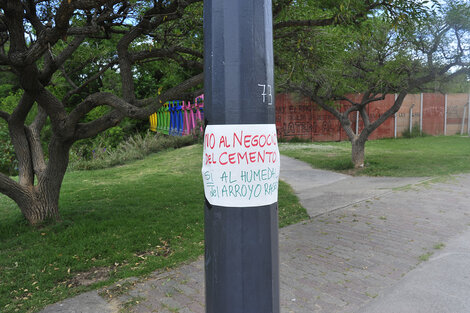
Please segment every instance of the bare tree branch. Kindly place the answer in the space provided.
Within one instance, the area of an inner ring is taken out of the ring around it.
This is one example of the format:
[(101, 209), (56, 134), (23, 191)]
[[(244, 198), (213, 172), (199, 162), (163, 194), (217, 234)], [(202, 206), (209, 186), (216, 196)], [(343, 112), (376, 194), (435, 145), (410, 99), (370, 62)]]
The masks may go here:
[(28, 0), (24, 5), (26, 13), (25, 15), (26, 19), (28, 19), (35, 30), (37, 34), (38, 33), (42, 32), (45, 28), (45, 26), (40, 20), (37, 15), (36, 5), (33, 0)]
[(297, 27), (315, 27), (332, 25), (336, 23), (334, 18), (327, 18), (329, 19), (308, 20), (294, 20), (278, 22), (273, 25), (273, 29), (276, 30), (284, 28)]
[(89, 78), (83, 83), (79, 86), (75, 85), (71, 79), (69, 78), (64, 69), (63, 70), (62, 72), (64, 76), (67, 80), (74, 88), (74, 89), (69, 91), (64, 97), (62, 101), (65, 103), (67, 103), (71, 96), (80, 92), (87, 86), (92, 82), (96, 80), (102, 76), (107, 70), (117, 63), (117, 61), (113, 61), (101, 68), (101, 70)]
[(180, 95), (184, 94), (185, 91), (200, 84), (204, 82), (204, 72), (190, 78), (179, 85), (172, 88), (166, 91), (161, 95), (159, 97), (140, 100), (136, 101), (136, 105), (140, 107), (145, 107), (149, 105), (156, 104), (156, 106), (147, 113), (153, 114), (159, 107), (163, 103), (169, 100), (179, 98)]
[[(107, 0), (99, 0), (93, 1), (81, 0), (71, 1), (65, 0), (59, 5), (54, 18), (55, 22), (55, 26), (51, 28), (46, 27), (37, 34), (37, 39), (28, 49), (24, 37), (24, 28), (22, 22), (23, 15), (21, 2), (16, 0), (8, 1), (6, 8), (6, 19), (10, 30), (15, 29), (18, 33), (14, 32), (11, 40), (13, 44), (11, 49), (14, 54), (14, 58), (9, 59), (16, 65), (32, 64), (42, 56), (47, 50), (49, 46), (54, 45), (57, 41), (65, 36), (69, 27), (69, 21), (75, 10), (80, 9), (82, 10), (96, 8), (108, 2)], [(15, 17), (9, 17), (12, 13)]]
[(60, 69), (63, 76), (70, 85), (75, 89), (79, 88), (78, 87), (75, 83), (70, 77), (67, 73), (64, 67), (62, 66), (61, 65)]
[(10, 114), (4, 111), (1, 111), (0, 109), (0, 118), (4, 119), (7, 123), (9, 119), (10, 118)]
[(116, 109), (105, 115), (100, 118), (88, 123), (81, 123), (77, 124), (76, 130), (74, 138), (76, 140), (89, 138), (95, 136), (100, 133), (114, 126), (118, 125), (123, 118), (124, 118), (124, 114)]
[(61, 136), (65, 138), (69, 137), (71, 130), (65, 128), (65, 124), (67, 113), (61, 101), (55, 97), (52, 93), (43, 87), (36, 97), (36, 102), (45, 109), (46, 112), (50, 119), (53, 130), (54, 133)]
[(178, 53), (183, 53), (192, 55), (197, 57), (203, 60), (203, 54), (198, 51), (186, 48), (184, 47), (174, 46), (172, 47), (168, 47), (137, 52), (129, 54), (132, 62), (135, 62), (150, 58), (164, 57), (169, 58), (173, 58), (174, 55)]
[(156, 49), (148, 51), (141, 51), (130, 55), (131, 61), (133, 63), (143, 60), (150, 59), (155, 58), (153, 59), (163, 58), (172, 59), (182, 66), (186, 68), (192, 68), (200, 70), (203, 70), (203, 63), (195, 61), (186, 59), (176, 52), (184, 51), (184, 53), (189, 53), (190, 50), (193, 55), (196, 55), (202, 59), (202, 55), (199, 52), (188, 49), (182, 49), (179, 47), (172, 47), (170, 48)]
[(96, 131), (109, 128), (117, 124), (123, 116), (139, 119), (146, 119), (160, 108), (165, 101), (176, 98), (175, 95), (179, 95), (186, 90), (202, 82), (203, 78), (203, 74), (199, 74), (176, 87), (172, 88), (156, 98), (141, 100), (139, 102), (140, 108), (134, 105), (113, 94), (101, 92), (90, 95), (75, 108), (69, 115), (67, 119), (67, 128), (72, 128), (89, 112), (96, 107), (101, 106), (108, 106), (116, 109), (104, 117), (100, 118), (100, 122), (95, 121), (80, 125), (75, 133), (75, 138), (88, 138), (89, 134), (93, 133), (92, 126), (98, 127)]
[(36, 176), (40, 179), (42, 175), (46, 168), (46, 165), (40, 137), (41, 131), (45, 124), (47, 119), (47, 115), (45, 111), (42, 107), (38, 106), (38, 112), (34, 120), (31, 125), (27, 128), (26, 133), (32, 155), (33, 167), (34, 172)]
[(28, 194), (28, 190), (23, 186), (18, 183), (6, 175), (2, 173), (0, 173), (0, 193), (4, 194), (13, 200), (18, 203), (22, 202), (24, 198), (24, 194)]
[(0, 52), (0, 65), (11, 65), (9, 58), (2, 52)]
[(43, 84), (43, 85), (47, 85), (53, 74), (59, 68), (63, 65), (66, 60), (70, 58), (70, 57), (78, 48), (85, 38), (84, 34), (75, 37), (67, 46), (57, 57), (52, 59), (50, 62), (46, 63), (44, 68), (39, 78)]
[(402, 104), (404, 99), (408, 93), (408, 91), (403, 91), (398, 94), (397, 98), (392, 106), (385, 112), (376, 120), (367, 127), (368, 128), (364, 127), (365, 131), (362, 132), (360, 136), (366, 139), (369, 135), (371, 133), (376, 129), (391, 116), (397, 112), (400, 108)]
[(180, 17), (187, 6), (193, 3), (199, 2), (202, 0), (188, 0), (184, 1), (173, 1), (166, 5), (161, 3), (153, 7), (146, 11), (141, 21), (126, 34), (122, 37), (117, 45), (117, 50), (119, 57), (120, 73), (123, 86), (122, 90), (124, 99), (131, 103), (135, 103), (135, 92), (132, 74), (132, 64), (131, 55), (129, 51), (129, 45), (137, 38), (149, 30), (154, 28), (162, 24), (167, 23)]
[(32, 185), (34, 182), (33, 166), (32, 164), (31, 155), (24, 125), (25, 120), (35, 101), (34, 96), (26, 92), (22, 96), (19, 103), (12, 114), (8, 122), (10, 133), (11, 141), (14, 146), (19, 165), (19, 183), (22, 185)]

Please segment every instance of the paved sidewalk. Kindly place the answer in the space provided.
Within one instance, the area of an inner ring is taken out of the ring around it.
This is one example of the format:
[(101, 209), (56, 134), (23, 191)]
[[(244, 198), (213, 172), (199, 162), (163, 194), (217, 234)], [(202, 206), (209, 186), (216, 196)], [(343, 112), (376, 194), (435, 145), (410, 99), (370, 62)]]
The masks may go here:
[(378, 196), (391, 192), (395, 188), (411, 185), (427, 180), (423, 178), (411, 178), (403, 177), (399, 178), (389, 177), (356, 177), (318, 169), (313, 169), (310, 165), (298, 160), (281, 155), (281, 179), (290, 184), (298, 196), (301, 203), (311, 217), (315, 217), (322, 214)]
[(451, 240), (441, 252), (424, 263), (404, 277), (399, 283), (384, 291), (382, 295), (358, 311), (362, 313), (421, 313), (438, 312), (443, 313), (470, 312), (470, 268), (469, 264), (470, 256), (470, 231), (466, 231), (465, 233)]
[[(282, 157), (281, 178), (291, 184), (312, 218), (308, 221), (280, 229), (281, 312), (285, 313), (336, 312), (421, 312), (434, 313), (449, 312), (456, 313), (470, 312), (469, 292), (470, 260), (470, 175), (460, 175), (441, 182), (409, 178), (404, 179), (355, 177), (315, 170), (298, 161)], [(144, 279), (129, 279), (103, 290), (90, 292), (47, 307), (42, 313), (58, 312), (77, 313), (105, 312), (166, 312), (195, 313), (204, 312), (203, 259), (167, 272), (157, 272)]]

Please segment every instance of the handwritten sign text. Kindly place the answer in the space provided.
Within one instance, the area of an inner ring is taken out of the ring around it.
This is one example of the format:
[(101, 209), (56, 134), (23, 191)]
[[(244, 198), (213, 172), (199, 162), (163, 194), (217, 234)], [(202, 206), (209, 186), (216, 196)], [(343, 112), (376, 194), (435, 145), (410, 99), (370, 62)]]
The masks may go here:
[(203, 162), (202, 171), (205, 195), (210, 204), (233, 207), (250, 207), (268, 205), (277, 202), (279, 173), (280, 167), (279, 153), (275, 124), (249, 124), (247, 125), (210, 125), (206, 127), (204, 142)]

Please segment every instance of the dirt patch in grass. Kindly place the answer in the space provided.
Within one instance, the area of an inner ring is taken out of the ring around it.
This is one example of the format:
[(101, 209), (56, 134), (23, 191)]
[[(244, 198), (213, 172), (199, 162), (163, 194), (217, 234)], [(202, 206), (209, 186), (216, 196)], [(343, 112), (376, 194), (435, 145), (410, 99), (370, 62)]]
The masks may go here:
[(154, 249), (145, 251), (140, 251), (134, 254), (136, 256), (141, 259), (145, 260), (148, 256), (162, 256), (166, 258), (166, 257), (170, 256), (173, 252), (168, 241), (161, 240), (161, 245), (157, 245)]
[(350, 169), (349, 169), (341, 171), (344, 175), (345, 174), (352, 176), (357, 176), (361, 175), (361, 174), (364, 170), (364, 168), (352, 168)]
[[(108, 280), (110, 278), (111, 274), (117, 271), (119, 266), (120, 267), (127, 265), (127, 263), (120, 264), (115, 262), (114, 266), (102, 267), (95, 267), (83, 272), (77, 273), (73, 278), (69, 280), (65, 283), (69, 288), (81, 286), (89, 286), (96, 283)], [(150, 256), (161, 256), (166, 257), (170, 256), (173, 252), (168, 241), (161, 240), (161, 244), (150, 250), (145, 251), (141, 251), (134, 254), (135, 256), (144, 261)], [(140, 262), (138, 262), (134, 265), (139, 265)]]
[(107, 280), (110, 276), (110, 272), (114, 270), (109, 267), (95, 267), (87, 271), (76, 274), (76, 276), (71, 279), (67, 281), (67, 285), (70, 289), (72, 287), (83, 286), (89, 286), (95, 283)]

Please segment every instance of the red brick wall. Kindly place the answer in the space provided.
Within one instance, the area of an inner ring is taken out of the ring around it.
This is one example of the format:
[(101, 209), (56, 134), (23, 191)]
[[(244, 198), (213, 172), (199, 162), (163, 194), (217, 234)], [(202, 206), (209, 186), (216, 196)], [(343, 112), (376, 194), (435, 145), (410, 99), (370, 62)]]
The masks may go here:
[[(276, 125), (279, 137), (285, 139), (299, 138), (314, 141), (333, 141), (348, 140), (347, 136), (339, 122), (333, 115), (307, 99), (288, 94), (277, 94), (276, 99)], [(445, 115), (445, 95), (438, 93), (432, 94), (427, 93), (423, 94), (410, 94), (404, 100), (400, 110), (389, 118), (377, 129), (370, 135), (369, 139), (390, 138), (394, 137), (396, 132), (398, 138), (404, 131), (410, 128), (410, 108), (414, 104), (412, 112), (412, 125), (419, 125), (422, 119), (422, 132), (432, 135), (444, 135)], [(464, 107), (468, 102), (468, 94), (449, 94), (448, 98), (447, 125), (447, 135), (453, 135), (460, 129)], [(393, 105), (395, 98), (394, 93), (386, 96), (384, 100), (371, 103), (368, 107), (369, 117), (372, 123), (383, 114)], [(356, 112), (352, 112), (349, 117), (354, 131), (356, 130)], [(350, 104), (344, 100), (338, 103), (342, 112), (346, 110)], [(359, 133), (362, 129), (363, 123), (359, 117)], [(421, 119), (421, 100), (423, 109), (423, 115)], [(358, 94), (353, 97), (358, 98), (362, 95)]]
[(426, 92), (423, 96), (423, 112), (422, 131), (427, 134), (436, 135), (443, 135), (444, 131), (445, 99), (445, 95), (438, 93), (431, 94)]

